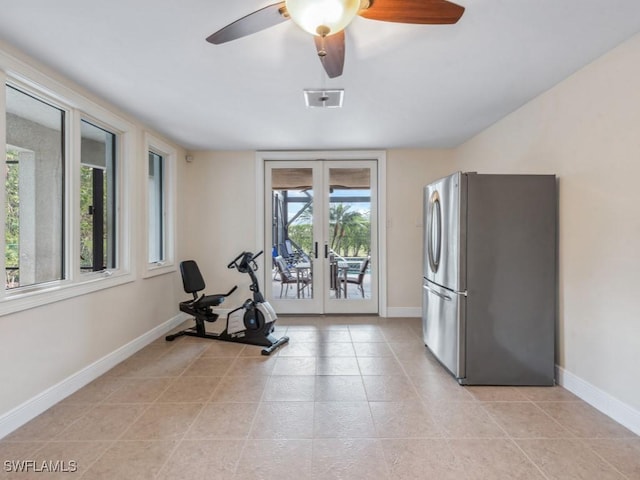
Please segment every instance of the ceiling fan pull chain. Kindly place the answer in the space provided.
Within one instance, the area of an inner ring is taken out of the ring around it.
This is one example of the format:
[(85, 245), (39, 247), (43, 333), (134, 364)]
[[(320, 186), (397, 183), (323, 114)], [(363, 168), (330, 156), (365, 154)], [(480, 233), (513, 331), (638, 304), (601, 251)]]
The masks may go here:
[(321, 25), (317, 27), (317, 32), (318, 34), (321, 38), (321, 47), (318, 51), (318, 55), (321, 57), (325, 57), (327, 54), (325, 46), (326, 42), (326, 37), (329, 33), (330, 31), (329, 27), (322, 25)]

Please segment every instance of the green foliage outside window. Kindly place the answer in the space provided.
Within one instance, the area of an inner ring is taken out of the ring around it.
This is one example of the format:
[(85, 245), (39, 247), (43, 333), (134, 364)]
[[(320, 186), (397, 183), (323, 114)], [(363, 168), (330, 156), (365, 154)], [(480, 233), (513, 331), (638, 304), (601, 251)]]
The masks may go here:
[(82, 165), (80, 171), (81, 176), (80, 185), (81, 185), (80, 192), (80, 244), (81, 250), (80, 254), (81, 270), (91, 270), (93, 266), (93, 217), (90, 212), (90, 208), (93, 202), (93, 190), (92, 167)]
[[(369, 255), (371, 248), (371, 225), (369, 212), (351, 211), (351, 205), (340, 203), (331, 205), (329, 215), (330, 227), (330, 248), (339, 255), (345, 257), (363, 257)], [(288, 227), (288, 236), (306, 252), (311, 252), (313, 248), (312, 215), (311, 207), (308, 207), (306, 211), (298, 218), (296, 222)]]
[(19, 254), (20, 214), (19, 191), (19, 175), (18, 152), (14, 150), (8, 150), (6, 156), (6, 206), (5, 229), (5, 256), (6, 278), (6, 288), (11, 288), (19, 286)]
[[(19, 187), (19, 153), (14, 150), (8, 150), (6, 156), (6, 178), (5, 182), (6, 194), (5, 243), (6, 288), (14, 288), (20, 286), (20, 210)], [(92, 250), (93, 242), (93, 217), (89, 210), (93, 203), (92, 196), (92, 167), (82, 166), (81, 171), (80, 206), (81, 215), (80, 224), (81, 269), (90, 271), (93, 266)]]

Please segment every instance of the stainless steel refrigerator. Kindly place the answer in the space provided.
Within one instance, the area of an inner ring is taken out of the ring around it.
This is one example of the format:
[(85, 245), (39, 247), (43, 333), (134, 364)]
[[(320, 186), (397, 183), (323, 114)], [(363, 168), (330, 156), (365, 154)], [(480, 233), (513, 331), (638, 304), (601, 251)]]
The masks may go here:
[(428, 185), (424, 190), (423, 334), (425, 344), (462, 385), (553, 385), (555, 361), (554, 355), (557, 285), (556, 265), (557, 191), (555, 175), (493, 175), (459, 172)]

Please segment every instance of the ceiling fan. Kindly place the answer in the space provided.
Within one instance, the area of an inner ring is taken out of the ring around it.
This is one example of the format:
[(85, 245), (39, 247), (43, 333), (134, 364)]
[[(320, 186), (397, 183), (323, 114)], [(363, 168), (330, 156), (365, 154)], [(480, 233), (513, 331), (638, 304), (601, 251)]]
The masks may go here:
[(357, 15), (369, 19), (391, 22), (415, 24), (455, 24), (464, 12), (465, 8), (446, 0), (286, 0), (265, 7), (251, 13), (235, 21), (209, 36), (206, 40), (214, 44), (220, 44), (246, 36), (291, 19), (304, 30), (314, 36), (316, 51), (327, 74), (331, 79), (340, 76), (343, 71), (345, 52), (345, 39), (344, 30)]

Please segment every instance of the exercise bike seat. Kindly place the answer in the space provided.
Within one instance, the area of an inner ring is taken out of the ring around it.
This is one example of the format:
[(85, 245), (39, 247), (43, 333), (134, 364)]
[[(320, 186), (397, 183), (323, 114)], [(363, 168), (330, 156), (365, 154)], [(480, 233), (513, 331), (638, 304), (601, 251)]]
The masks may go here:
[(198, 293), (204, 290), (206, 286), (204, 280), (197, 264), (194, 260), (186, 260), (180, 263), (180, 267), (182, 278), (184, 291), (193, 295), (193, 299), (180, 303), (185, 306), (197, 309), (211, 307), (220, 305), (224, 300), (228, 296), (236, 289), (236, 287), (226, 294), (221, 294), (203, 295), (198, 299)]
[(226, 296), (225, 294), (215, 294), (211, 295), (204, 295), (197, 299), (192, 301), (191, 306), (195, 308), (201, 308), (212, 307), (220, 305), (224, 300)]

